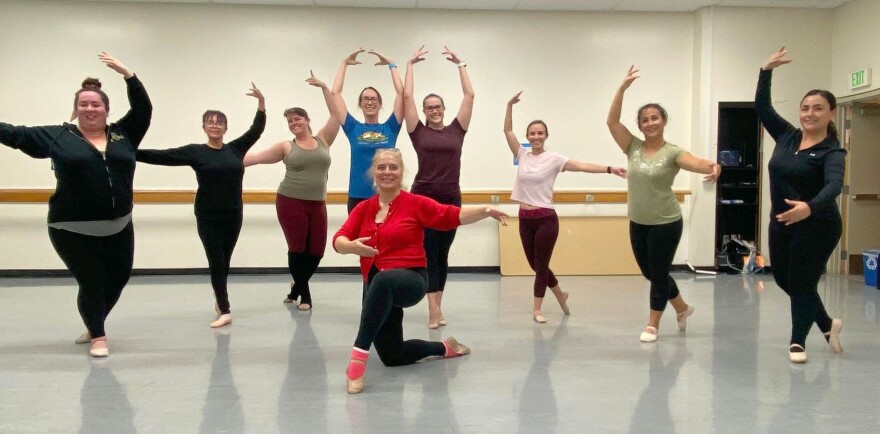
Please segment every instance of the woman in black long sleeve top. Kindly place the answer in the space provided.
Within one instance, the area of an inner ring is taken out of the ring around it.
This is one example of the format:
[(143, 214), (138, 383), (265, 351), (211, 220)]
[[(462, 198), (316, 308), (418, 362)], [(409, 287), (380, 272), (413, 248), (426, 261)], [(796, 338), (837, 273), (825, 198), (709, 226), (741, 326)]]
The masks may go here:
[(846, 151), (840, 147), (833, 121), (836, 115), (836, 99), (832, 93), (822, 90), (812, 90), (801, 100), (799, 117), (802, 129), (796, 128), (776, 113), (771, 104), (770, 89), (773, 68), (790, 62), (783, 47), (771, 56), (761, 69), (755, 98), (756, 108), (762, 123), (776, 143), (769, 165), (771, 201), (771, 221), (769, 227), (770, 256), (775, 281), (791, 297), (792, 331), (789, 352), (791, 363), (806, 363), (805, 341), (813, 322), (819, 327), (833, 352), (842, 352), (839, 338), (843, 321), (828, 316), (817, 290), (822, 271), (841, 236), (841, 217), (835, 201), (842, 189)]
[(131, 222), (135, 153), (150, 124), (152, 108), (148, 95), (138, 78), (118, 60), (102, 52), (98, 58), (112, 69), (125, 77), (130, 109), (118, 122), (108, 125), (109, 101), (97, 79), (86, 79), (76, 95), (74, 103), (74, 117), (78, 120), (77, 125), (69, 124), (35, 127), (14, 126), (0, 122), (0, 142), (35, 158), (50, 158), (56, 181), (55, 192), (49, 200), (49, 236), (54, 248), (77, 281), (79, 288), (77, 300), (79, 311), (88, 331), (76, 343), (90, 343), (90, 354), (95, 357), (106, 357), (109, 353), (104, 327), (107, 316), (118, 300), (131, 274), (134, 248), (133, 228)]
[(222, 327), (232, 322), (227, 290), (227, 281), (231, 257), (241, 229), (243, 215), (242, 192), (242, 181), (244, 173), (243, 158), (260, 137), (265, 128), (266, 120), (264, 96), (254, 84), (247, 95), (257, 98), (258, 108), (251, 127), (240, 137), (226, 144), (222, 141), (227, 129), (227, 118), (222, 112), (210, 110), (203, 114), (203, 129), (208, 137), (207, 144), (193, 144), (166, 150), (138, 150), (137, 157), (138, 162), (169, 166), (191, 166), (195, 172), (198, 184), (194, 207), (198, 232), (207, 256), (215, 299), (215, 309), (218, 317), (210, 326), (214, 328)]

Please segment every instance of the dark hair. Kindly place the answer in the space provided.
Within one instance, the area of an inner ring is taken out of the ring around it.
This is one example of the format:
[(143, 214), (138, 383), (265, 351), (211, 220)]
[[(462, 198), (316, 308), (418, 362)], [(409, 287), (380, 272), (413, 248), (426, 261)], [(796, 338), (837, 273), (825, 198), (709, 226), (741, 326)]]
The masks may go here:
[(227, 119), (226, 115), (222, 112), (217, 110), (207, 110), (202, 117), (202, 121), (203, 127), (210, 118), (215, 118), (218, 123), (222, 123), (223, 125), (227, 125)]
[(657, 109), (660, 113), (661, 117), (664, 121), (664, 122), (668, 121), (668, 114), (666, 110), (660, 104), (656, 103), (648, 103), (639, 108), (637, 112), (637, 124), (640, 124), (640, 120), (641, 114), (644, 110), (651, 108)]
[(533, 120), (528, 124), (526, 132), (528, 133), (528, 129), (529, 130), (531, 126), (536, 125), (538, 124), (543, 126), (546, 138), (547, 137), (549, 137), (549, 132), (548, 128), (546, 124), (543, 120)]
[[(830, 92), (826, 90), (818, 89), (812, 89), (805, 94), (801, 101), (801, 105), (807, 97), (817, 95), (825, 99), (829, 104), (830, 110), (835, 110), (837, 106), (836, 97)], [(836, 127), (833, 120), (827, 125), (827, 136), (837, 136), (837, 132)]]
[(425, 105), (425, 102), (428, 98), (435, 97), (441, 100), (441, 107), (442, 105), (445, 109), (445, 103), (442, 97), (434, 93), (431, 93), (424, 97), (423, 102), (423, 109)]
[(81, 89), (75, 93), (74, 106), (74, 110), (78, 103), (79, 96), (82, 92), (89, 91), (95, 92), (99, 94), (104, 104), (107, 111), (109, 112), (109, 99), (107, 95), (101, 90), (102, 84), (98, 79), (89, 77), (84, 80), (81, 85)]
[[(304, 118), (310, 121), (310, 119), (306, 110), (302, 108), (298, 107), (294, 107), (284, 110), (284, 117), (287, 118), (291, 114), (299, 116)], [(312, 131), (310, 125), (308, 127), (310, 134)]]
[(311, 120), (310, 119), (306, 110), (302, 108), (298, 107), (291, 107), (293, 108), (289, 108), (284, 111), (284, 117), (286, 118), (289, 114), (294, 114), (307, 119), (307, 120)]
[(371, 86), (367, 86), (360, 92), (357, 104), (359, 108), (362, 101), (362, 100), (364, 92), (368, 90), (372, 90), (377, 94), (377, 98), (380, 105), (383, 103), (382, 97), (378, 90)]

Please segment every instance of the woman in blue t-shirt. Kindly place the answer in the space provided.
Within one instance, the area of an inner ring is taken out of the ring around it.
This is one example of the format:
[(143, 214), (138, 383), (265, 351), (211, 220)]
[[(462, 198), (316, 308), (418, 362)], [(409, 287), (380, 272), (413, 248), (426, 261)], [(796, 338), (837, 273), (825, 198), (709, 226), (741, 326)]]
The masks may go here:
[(403, 86), (396, 65), (393, 60), (371, 49), (369, 53), (377, 56), (376, 66), (388, 65), (396, 93), (392, 113), (384, 123), (380, 123), (379, 114), (383, 102), (381, 94), (372, 86), (364, 87), (358, 98), (358, 106), (363, 114), (364, 122), (360, 122), (351, 115), (341, 95), (348, 66), (362, 64), (356, 58), (365, 49), (359, 49), (348, 56), (341, 62), (332, 89), (333, 98), (328, 105), (331, 113), (341, 125), (351, 145), (351, 161), (347, 205), (349, 214), (356, 205), (374, 195), (373, 184), (367, 173), (376, 150), (381, 149), (394, 148), (401, 126), (403, 115)]

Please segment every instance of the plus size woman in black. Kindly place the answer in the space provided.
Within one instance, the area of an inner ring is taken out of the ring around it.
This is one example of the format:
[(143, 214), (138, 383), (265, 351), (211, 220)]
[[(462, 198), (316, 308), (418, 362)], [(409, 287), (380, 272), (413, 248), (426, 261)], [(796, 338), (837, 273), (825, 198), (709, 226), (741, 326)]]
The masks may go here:
[(842, 224), (836, 201), (842, 190), (846, 151), (841, 147), (833, 121), (836, 115), (836, 99), (829, 91), (815, 89), (808, 91), (800, 103), (799, 112), (800, 128), (795, 127), (776, 113), (771, 104), (771, 87), (772, 69), (791, 62), (783, 46), (765, 62), (760, 71), (755, 100), (757, 112), (764, 127), (776, 142), (769, 164), (771, 203), (771, 216), (769, 228), (770, 257), (775, 281), (791, 298), (792, 330), (789, 350), (790, 362), (803, 364), (807, 361), (805, 340), (814, 322), (823, 333), (832, 351), (838, 353), (842, 351), (839, 337), (842, 327), (842, 320), (829, 318), (817, 289), (822, 272), (841, 236)]

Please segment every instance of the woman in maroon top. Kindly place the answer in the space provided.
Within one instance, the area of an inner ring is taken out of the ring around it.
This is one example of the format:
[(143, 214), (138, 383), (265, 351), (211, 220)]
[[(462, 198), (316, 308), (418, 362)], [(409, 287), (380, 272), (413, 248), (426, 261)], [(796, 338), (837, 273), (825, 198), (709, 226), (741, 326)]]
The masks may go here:
[[(445, 103), (439, 95), (431, 93), (423, 99), (423, 111), (426, 117), (426, 123), (420, 122), (414, 99), (414, 88), (413, 65), (424, 60), (424, 55), (428, 53), (422, 45), (408, 62), (404, 88), (404, 115), (408, 132), (417, 156), (419, 166), (412, 188), (413, 193), (429, 197), (443, 204), (461, 206), (461, 194), (459, 182), (463, 141), (468, 128), (473, 108), (474, 94), (466, 68), (467, 64), (446, 46), (442, 54), (458, 67), (463, 94), (463, 98), (457, 115), (449, 125), (444, 125)], [(429, 316), (428, 328), (434, 329), (447, 324), (440, 308), (447, 275), (449, 250), (456, 234), (455, 230), (440, 231), (426, 228), (424, 246), (427, 255)]]
[(359, 255), (362, 275), (367, 285), (358, 334), (347, 371), (347, 388), (349, 393), (360, 393), (364, 386), (364, 376), (370, 346), (374, 344), (381, 361), (388, 366), (408, 365), (430, 356), (455, 357), (467, 354), (471, 351), (451, 337), (442, 342), (431, 342), (420, 340), (403, 340), (403, 308), (415, 305), (425, 296), (427, 287), (426, 259), (423, 247), (424, 229), (449, 230), (490, 217), (506, 224), (506, 214), (491, 207), (460, 207), (441, 204), (426, 197), (402, 191), (403, 162), (398, 148), (377, 150), (370, 171), (379, 194), (357, 205), (333, 239), (334, 248), (338, 253)]

